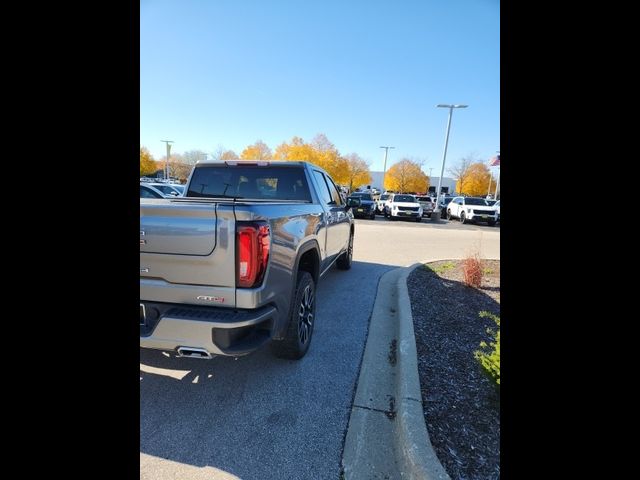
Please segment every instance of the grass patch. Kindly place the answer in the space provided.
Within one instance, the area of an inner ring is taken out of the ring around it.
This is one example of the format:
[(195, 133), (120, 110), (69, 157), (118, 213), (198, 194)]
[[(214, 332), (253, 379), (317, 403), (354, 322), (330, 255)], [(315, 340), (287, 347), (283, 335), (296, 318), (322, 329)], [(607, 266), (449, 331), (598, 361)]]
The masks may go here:
[(456, 268), (454, 263), (449, 261), (440, 265), (435, 266), (433, 265), (425, 264), (424, 267), (433, 271), (438, 274), (440, 274), (452, 269)]
[[(487, 329), (487, 332), (492, 336), (494, 341), (488, 344), (484, 341), (480, 343), (480, 349), (474, 353), (475, 358), (478, 360), (486, 371), (497, 384), (500, 385), (500, 331), (498, 327), (497, 333), (492, 329)], [(487, 317), (492, 318), (499, 328), (500, 326), (500, 317), (497, 316), (486, 311), (482, 311), (479, 315), (482, 317)]]

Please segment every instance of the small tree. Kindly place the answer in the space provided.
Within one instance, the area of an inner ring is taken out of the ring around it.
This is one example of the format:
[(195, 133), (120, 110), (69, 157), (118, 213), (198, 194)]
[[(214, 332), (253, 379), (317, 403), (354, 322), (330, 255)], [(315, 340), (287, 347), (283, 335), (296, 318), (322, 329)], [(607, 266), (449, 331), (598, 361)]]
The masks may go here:
[(477, 255), (469, 256), (462, 261), (463, 280), (466, 286), (480, 288), (483, 274), (482, 265)]
[(471, 154), (466, 157), (464, 157), (460, 160), (458, 164), (448, 169), (449, 173), (456, 179), (456, 190), (458, 193), (462, 193), (469, 173), (469, 169), (470, 165), (474, 162), (474, 156), (475, 155)]
[(232, 150), (227, 150), (223, 145), (218, 145), (217, 149), (212, 155), (212, 159), (216, 161), (233, 160), (238, 160), (239, 156)]
[(157, 168), (156, 163), (153, 157), (149, 151), (146, 147), (140, 147), (140, 176), (152, 175), (156, 172)]
[(371, 178), (369, 166), (360, 156), (355, 153), (352, 153), (345, 156), (347, 171), (347, 182), (349, 186), (349, 192), (360, 186), (371, 182)]
[(240, 158), (246, 160), (271, 160), (273, 156), (271, 150), (265, 143), (258, 139), (254, 144), (247, 147), (240, 153)]
[(192, 166), (198, 162), (207, 159), (207, 153), (201, 150), (191, 150), (186, 152), (182, 154), (182, 158), (185, 164)]
[[(485, 196), (488, 192), (491, 175), (487, 166), (483, 163), (478, 162), (470, 165), (467, 170), (463, 188), (458, 189), (459, 193), (462, 193), (473, 196)], [(490, 182), (495, 185), (495, 178)]]
[(386, 173), (384, 189), (402, 193), (409, 192), (423, 192), (427, 191), (428, 185), (428, 177), (421, 169), (421, 163), (404, 158), (392, 166)]

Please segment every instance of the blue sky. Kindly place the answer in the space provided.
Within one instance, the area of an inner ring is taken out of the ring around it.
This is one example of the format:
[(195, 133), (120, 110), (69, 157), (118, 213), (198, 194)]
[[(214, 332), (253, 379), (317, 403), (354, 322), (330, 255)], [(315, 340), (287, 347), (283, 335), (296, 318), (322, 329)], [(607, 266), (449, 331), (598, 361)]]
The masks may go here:
[(470, 107), (454, 111), (447, 155), (447, 168), (469, 153), (485, 162), (500, 149), (500, 117), (499, 0), (334, 1), (164, 0), (140, 0), (140, 142), (158, 159), (166, 153), (164, 139), (173, 140), (172, 154), (198, 149), (211, 153), (221, 145), (238, 153), (260, 138), (273, 149), (295, 135), (309, 142), (318, 133), (324, 133), (343, 154), (355, 152), (369, 162), (372, 170), (382, 170), (384, 155), (381, 144), (397, 147), (389, 152), (388, 167), (403, 156), (424, 162), (423, 171), (438, 176), (441, 165), (448, 111), (434, 106), (440, 103), (464, 103)]

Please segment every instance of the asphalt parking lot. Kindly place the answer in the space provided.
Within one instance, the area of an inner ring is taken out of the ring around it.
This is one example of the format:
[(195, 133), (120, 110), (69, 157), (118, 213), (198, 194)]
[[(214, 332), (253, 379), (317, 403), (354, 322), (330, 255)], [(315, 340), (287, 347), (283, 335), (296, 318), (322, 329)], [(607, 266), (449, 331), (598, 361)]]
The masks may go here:
[(405, 219), (401, 219), (393, 221), (381, 215), (376, 215), (376, 219), (372, 220), (367, 218), (357, 218), (355, 223), (371, 223), (382, 222), (397, 226), (411, 226), (419, 228), (423, 228), (425, 226), (429, 226), (430, 228), (447, 229), (478, 230), (482, 230), (486, 229), (490, 231), (500, 230), (500, 223), (498, 223), (494, 226), (489, 226), (488, 224), (480, 222), (478, 223), (467, 223), (463, 224), (457, 219), (450, 220), (442, 219), (438, 222), (434, 222), (429, 218), (423, 217), (420, 222), (416, 222), (413, 220)]
[(422, 222), (390, 221), (379, 215), (375, 220), (356, 219), (353, 268), (345, 272), (333, 268), (319, 283), (317, 293), (317, 317), (313, 340), (308, 354), (300, 361), (276, 360), (267, 348), (243, 358), (217, 357), (210, 361), (170, 357), (160, 352), (140, 349), (140, 478), (145, 479), (339, 479), (343, 444), (379, 278), (388, 270), (422, 261), (461, 257), (470, 252), (477, 252), (485, 258), (499, 258), (500, 228), (481, 225), (462, 225), (457, 221), (434, 223), (425, 218)]

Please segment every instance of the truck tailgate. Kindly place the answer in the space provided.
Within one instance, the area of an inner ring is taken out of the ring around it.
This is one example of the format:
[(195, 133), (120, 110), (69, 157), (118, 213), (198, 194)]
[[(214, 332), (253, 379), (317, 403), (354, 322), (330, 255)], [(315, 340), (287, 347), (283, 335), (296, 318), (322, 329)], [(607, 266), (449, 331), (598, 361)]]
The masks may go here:
[(171, 283), (212, 286), (235, 287), (235, 220), (232, 206), (209, 201), (164, 199), (162, 200), (140, 200), (140, 276)]

